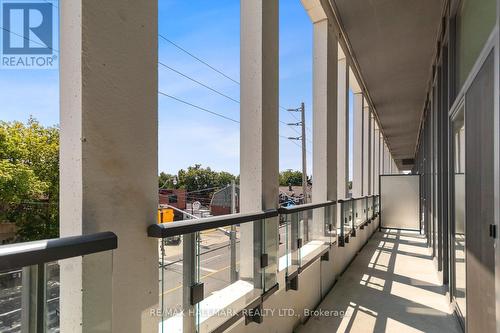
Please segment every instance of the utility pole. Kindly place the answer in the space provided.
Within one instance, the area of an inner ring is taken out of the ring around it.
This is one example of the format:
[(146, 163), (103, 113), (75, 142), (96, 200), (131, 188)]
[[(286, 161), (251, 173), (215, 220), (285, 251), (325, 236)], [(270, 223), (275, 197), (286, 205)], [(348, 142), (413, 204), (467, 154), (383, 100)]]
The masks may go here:
[[(294, 126), (301, 126), (301, 137), (289, 137), (290, 140), (302, 140), (302, 182), (303, 200), (303, 204), (307, 204), (307, 177), (306, 142), (306, 136), (305, 113), (305, 104), (302, 102), (300, 107), (296, 109), (288, 109), (289, 112), (301, 112), (301, 121), (298, 123), (292, 123), (287, 125)], [(304, 235), (304, 242), (308, 241), (308, 218), (307, 214), (303, 214), (302, 218)], [(292, 234), (294, 231), (292, 226), (292, 228)], [(295, 225), (298, 227), (298, 223)]]
[(293, 112), (301, 112), (301, 122), (297, 123), (290, 123), (287, 125), (294, 126), (301, 126), (301, 137), (290, 137), (287, 139), (294, 140), (302, 140), (302, 181), (303, 199), (303, 203), (307, 203), (307, 162), (306, 155), (307, 157), (306, 151), (307, 153), (306, 146), (306, 136), (305, 113), (305, 104), (302, 102), (300, 107), (295, 109), (289, 109), (286, 111)]

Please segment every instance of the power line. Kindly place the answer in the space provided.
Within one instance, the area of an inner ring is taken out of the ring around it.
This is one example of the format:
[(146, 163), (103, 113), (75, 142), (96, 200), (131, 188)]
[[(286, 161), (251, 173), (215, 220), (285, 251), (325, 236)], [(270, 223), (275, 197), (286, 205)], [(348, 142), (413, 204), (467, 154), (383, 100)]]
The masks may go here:
[(226, 98), (236, 103), (240, 103), (240, 101), (225, 94), (191, 77), (190, 76), (179, 71), (159, 61), (158, 64), (192, 81)]
[[(221, 114), (202, 107), (165, 93), (158, 90), (158, 94), (159, 94), (200, 110), (222, 118), (239, 124), (239, 121)], [(182, 76), (187, 78), (196, 83), (201, 85), (210, 90), (233, 101), (234, 102), (239, 103), (241, 102), (211, 87), (196, 80), (181, 72), (176, 70), (169, 66), (160, 62), (157, 63), (173, 71)], [(207, 63), (195, 56), (189, 52), (163, 36), (159, 35), (162, 38), (185, 52), (197, 60), (203, 63), (217, 72), (236, 83), (240, 84), (238, 81), (234, 80)], [(54, 51), (59, 53), (59, 51), (55, 49), (48, 47), (41, 43), (32, 40), (24, 36), (22, 36), (5, 28), (1, 25), (0, 28), (10, 33), (18, 36), (41, 46), (44, 46)], [(44, 1), (50, 4), (56, 8), (59, 8), (46, 0)], [(282, 121), (281, 121), (279, 122), (285, 125), (289, 125)], [(290, 128), (299, 134), (294, 128)], [(283, 109), (288, 110), (281, 106), (279, 107)], [(297, 145), (299, 145), (295, 142), (291, 142)], [(287, 139), (287, 137), (279, 136)], [(310, 153), (309, 151), (306, 152)]]
[[(159, 94), (172, 99), (176, 101), (187, 105), (200, 110), (211, 114), (230, 121), (240, 124), (240, 121), (237, 120), (226, 116), (221, 114), (205, 108), (186, 101), (182, 99), (173, 96), (159, 91), (158, 94)], [(286, 139), (290, 142), (298, 146), (298, 147), (302, 147), (299, 145), (295, 142), (288, 140), (288, 137), (286, 137), (282, 135), (280, 135), (280, 137)], [(311, 154), (308, 150), (307, 153)]]
[[(302, 149), (302, 146), (295, 141), (291, 141), (290, 138), (286, 137), (287, 136), (280, 135), (280, 138), (285, 139), (289, 142), (292, 143), (301, 149)], [(309, 154), (313, 154), (308, 150), (306, 148), (306, 152)]]
[[(240, 101), (217, 90), (175, 69), (159, 61), (158, 64), (208, 89), (236, 103), (240, 103)], [(181, 47), (165, 37), (159, 34), (159, 36), (170, 43), (204, 64), (210, 68), (224, 76), (239, 85), (240, 83), (225, 74)], [(224, 118), (228, 120), (235, 121), (234, 119), (225, 116), (203, 108), (197, 106), (185, 101), (179, 99), (161, 92), (158, 93), (176, 100), (180, 102), (197, 108), (213, 114)], [(0, 25), (0, 28), (12, 34), (37, 44), (41, 46), (44, 46), (58, 53), (59, 53), (59, 50), (54, 49), (43, 44), (16, 33)], [(47, 0), (43, 0), (46, 2), (56, 8), (59, 8)], [(290, 128), (298, 134), (301, 134), (293, 128)], [(288, 125), (286, 122), (280, 121), (284, 125)], [(287, 109), (281, 106), (279, 107), (286, 111)], [(298, 120), (295, 116), (293, 117)]]
[(239, 121), (221, 114), (202, 107), (191, 103), (176, 97), (167, 94), (160, 91), (158, 91), (158, 95), (159, 94), (177, 101), (181, 103), (185, 104), (211, 114), (225, 119), (236, 123), (240, 123)]
[[(201, 63), (205, 65), (214, 71), (225, 77), (235, 83), (239, 85), (240, 85), (240, 82), (234, 79), (226, 74), (222, 71), (209, 64), (209, 63), (201, 59), (192, 53), (161, 34), (158, 34), (158, 36), (172, 45), (190, 56)], [(285, 111), (289, 111), (284, 107), (280, 105), (279, 108)], [(299, 119), (295, 117), (295, 115), (288, 113), (290, 115), (296, 120), (299, 121)], [(306, 127), (307, 130), (311, 132), (311, 130), (310, 129)]]
[(49, 49), (58, 53), (59, 53), (59, 51), (44, 44), (33, 40), (26, 37), (10, 30), (2, 26), (0, 26), (0, 28), (9, 33), (15, 35), (28, 41), (32, 42), (41, 46)]
[(161, 34), (158, 34), (158, 36), (172, 45), (190, 56), (205, 65), (221, 75), (239, 85), (241, 83), (240, 82), (232, 78), (224, 73), (220, 70), (219, 70), (200, 58), (183, 48), (171, 40), (167, 38)]
[[(228, 99), (236, 103), (240, 104), (240, 101), (227, 95), (212, 87), (197, 80), (190, 76), (159, 61), (158, 64), (172, 71), (185, 78), (190, 80), (195, 83)], [(289, 126), (290, 125), (285, 122), (280, 120), (280, 123), (287, 126), (287, 127), (293, 131), (298, 134), (301, 135), (301, 133), (294, 128), (293, 127), (288, 127)], [(313, 142), (309, 139), (306, 140), (312, 143)], [(287, 111), (289, 110), (282, 108)]]

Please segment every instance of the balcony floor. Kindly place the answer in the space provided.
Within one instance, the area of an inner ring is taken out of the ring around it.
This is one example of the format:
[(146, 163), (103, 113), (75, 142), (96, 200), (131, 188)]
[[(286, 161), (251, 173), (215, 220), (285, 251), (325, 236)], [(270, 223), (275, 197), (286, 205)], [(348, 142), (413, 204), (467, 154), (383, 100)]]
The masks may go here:
[[(311, 332), (317, 333), (344, 332), (362, 333), (375, 332), (462, 332), (450, 309), (444, 289), (440, 283), (424, 237), (416, 233), (392, 230), (383, 232), (376, 232), (340, 278), (334, 287), (318, 307), (318, 310), (330, 310), (330, 316), (313, 316), (302, 326), (295, 331), (300, 333)], [(346, 311), (343, 317), (336, 315), (336, 311)]]

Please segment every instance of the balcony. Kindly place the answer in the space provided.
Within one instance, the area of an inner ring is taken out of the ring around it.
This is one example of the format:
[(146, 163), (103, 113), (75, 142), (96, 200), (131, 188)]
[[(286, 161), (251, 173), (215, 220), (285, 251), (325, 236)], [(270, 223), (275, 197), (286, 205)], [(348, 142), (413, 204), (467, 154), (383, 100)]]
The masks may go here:
[[(158, 203), (158, 0), (124, 1), (60, 1), (60, 165), (59, 232), (61, 238), (0, 246), (0, 332), (9, 332), (298, 332), (499, 332), (500, 253), (499, 220), (500, 167), (499, 0), (425, 0), (419, 1), (301, 0), (312, 26), (312, 169), (311, 202), (290, 207), (279, 206), (280, 133), (279, 102), (279, 0), (240, 0), (240, 82), (240, 120), (226, 119), (239, 124), (239, 213), (157, 224)], [(307, 174), (303, 172), (303, 200), (307, 199)]]

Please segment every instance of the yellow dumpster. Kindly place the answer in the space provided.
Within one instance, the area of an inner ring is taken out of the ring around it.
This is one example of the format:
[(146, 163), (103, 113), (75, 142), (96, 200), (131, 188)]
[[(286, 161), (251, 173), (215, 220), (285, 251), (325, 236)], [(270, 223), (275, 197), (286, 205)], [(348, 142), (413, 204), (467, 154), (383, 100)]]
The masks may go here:
[(158, 211), (158, 223), (166, 223), (173, 222), (174, 220), (174, 210), (169, 208), (159, 208)]

